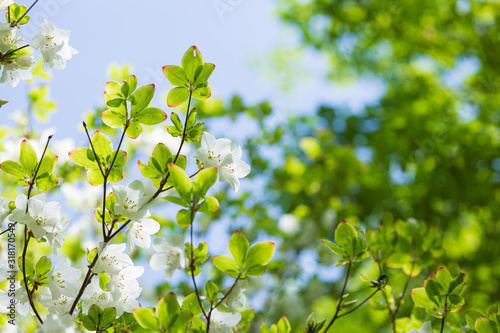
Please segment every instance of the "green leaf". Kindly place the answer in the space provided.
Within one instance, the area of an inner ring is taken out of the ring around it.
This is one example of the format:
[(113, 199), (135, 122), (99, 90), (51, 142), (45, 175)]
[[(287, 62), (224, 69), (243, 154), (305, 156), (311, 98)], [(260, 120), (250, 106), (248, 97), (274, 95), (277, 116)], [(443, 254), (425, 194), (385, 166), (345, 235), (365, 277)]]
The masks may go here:
[(125, 165), (127, 158), (127, 154), (125, 151), (121, 150), (120, 149), (117, 153), (117, 150), (114, 150), (111, 155), (110, 162), (112, 161), (115, 156), (115, 154), (117, 154), (116, 158), (114, 161), (113, 168), (121, 168)]
[(234, 278), (238, 278), (239, 270), (234, 260), (230, 257), (226, 255), (220, 255), (212, 258), (211, 262), (215, 267), (223, 272), (227, 273), (229, 275)]
[(111, 281), (111, 277), (109, 275), (102, 272), (98, 274), (99, 280), (99, 285), (102, 290), (107, 291), (109, 290), (106, 287), (107, 284)]
[(100, 116), (103, 122), (108, 126), (112, 128), (116, 128), (121, 126), (125, 124), (126, 123), (126, 119), (124, 115), (111, 110), (107, 110), (103, 112), (102, 112)]
[(358, 235), (354, 226), (345, 220), (342, 220), (338, 225), (335, 231), (335, 242), (343, 249), (347, 252), (348, 257), (352, 257), (354, 255), (354, 251), (356, 244)]
[(155, 147), (153, 151), (152, 158), (151, 158), (149, 163), (150, 167), (154, 166), (158, 171), (163, 173), (166, 169), (167, 171), (168, 164), (172, 161), (173, 157), (167, 146), (161, 143), (160, 143), (155, 146)]
[(212, 213), (218, 210), (220, 207), (219, 201), (214, 197), (212, 196), (207, 196), (209, 197), (205, 197), (205, 199), (198, 207), (198, 211), (202, 212), (203, 213)]
[(101, 159), (101, 161), (105, 163), (107, 159), (111, 154), (112, 150), (112, 145), (111, 141), (108, 136), (100, 131), (95, 131), (91, 139), (92, 145), (96, 155)]
[(150, 179), (158, 178), (162, 176), (162, 173), (156, 169), (144, 164), (140, 161), (138, 161), (138, 166), (141, 173), (145, 178)]
[(228, 248), (233, 257), (237, 267), (240, 269), (242, 268), (249, 248), (249, 242), (242, 232), (238, 230), (233, 233), (230, 239)]
[(112, 307), (107, 307), (109, 308), (104, 309), (100, 319), (100, 327), (105, 328), (109, 326), (115, 320), (116, 316), (116, 308)]
[(5, 13), (7, 22), (8, 22), (9, 18), (10, 18), (10, 22), (15, 22), (19, 21), (17, 25), (23, 25), (29, 22), (30, 17), (28, 15), (22, 16), (27, 12), (27, 8), (24, 6), (13, 3), (8, 7), (9, 11)]
[(199, 304), (196, 293), (192, 293), (187, 296), (184, 300), (181, 307), (182, 310), (192, 313), (196, 316), (197, 316), (202, 313), (202, 311), (199, 305)]
[(164, 328), (169, 328), (175, 321), (180, 311), (180, 307), (177, 301), (177, 299), (174, 293), (172, 291), (164, 297), (160, 299), (156, 308), (156, 315), (158, 319), (160, 326)]
[(37, 178), (38, 177), (45, 177), (51, 174), (56, 164), (58, 157), (56, 156), (46, 156), (42, 161), (38, 170)]
[(186, 87), (189, 83), (183, 68), (179, 66), (173, 65), (163, 66), (162, 70), (164, 74), (172, 85), (182, 87)]
[(208, 281), (205, 285), (206, 297), (207, 295), (208, 300), (212, 303), (215, 301), (216, 297), (219, 292), (217, 285), (211, 281)]
[(218, 168), (214, 167), (209, 168), (201, 169), (195, 177), (194, 182), (193, 193), (195, 197), (195, 201), (202, 199), (206, 194), (209, 188), (213, 186), (217, 179), (217, 169)]
[(259, 276), (265, 272), (265, 265), (267, 265), (272, 258), (275, 248), (275, 244), (271, 242), (264, 242), (262, 243), (258, 243), (250, 247), (245, 260), (243, 270), (247, 275), (254, 276)]
[(320, 241), (334, 253), (341, 256), (344, 256), (345, 254), (344, 250), (341, 247), (334, 243), (325, 239)]
[(411, 298), (412, 298), (416, 306), (423, 308), (430, 309), (435, 309), (437, 304), (432, 301), (426, 293), (425, 289), (421, 287), (419, 288), (415, 288), (410, 291)]
[(150, 107), (145, 109), (139, 113), (135, 116), (135, 120), (139, 122), (140, 123), (147, 125), (155, 125), (160, 123), (164, 121), (167, 117), (166, 113), (161, 110), (157, 108)]
[(480, 317), (476, 319), (475, 324), (475, 329), (476, 329), (478, 333), (498, 333), (495, 323), (486, 318), (482, 318)]
[(189, 92), (186, 88), (180, 87), (176, 87), (172, 89), (168, 92), (167, 99), (167, 105), (170, 107), (174, 107), (179, 105), (185, 102), (189, 99)]
[(177, 222), (182, 228), (186, 228), (190, 226), (192, 224), (191, 215), (191, 211), (189, 210), (183, 209), (178, 212), (176, 217), (177, 221)]
[(171, 163), (167, 165), (170, 172), (170, 177), (175, 187), (182, 199), (187, 202), (191, 202), (191, 195), (193, 184), (182, 168)]
[(22, 165), (14, 161), (6, 161), (0, 164), (0, 168), (6, 173), (14, 176), (18, 178), (23, 178), (27, 175)]
[(130, 96), (131, 108), (131, 116), (135, 118), (135, 115), (146, 108), (149, 104), (154, 95), (155, 88), (154, 84), (151, 84), (140, 87)]
[(98, 248), (96, 247), (89, 251), (87, 248), (87, 262), (91, 265), (94, 259), (98, 253)]
[(122, 180), (123, 178), (123, 169), (119, 168), (112, 168), (108, 176), (108, 182), (111, 183), (116, 183)]
[(200, 52), (195, 46), (191, 46), (186, 52), (183, 57), (181, 63), (184, 70), (187, 78), (190, 82), (194, 83), (197, 77), (201, 72), (203, 68), (197, 69), (201, 66), (203, 66), (203, 59)]
[(137, 86), (137, 79), (135, 75), (129, 75), (125, 80), (129, 87), (129, 94), (135, 90)]
[(104, 178), (99, 169), (89, 169), (87, 172), (87, 179), (90, 184), (94, 186), (96, 186), (104, 184)]
[(184, 203), (186, 202), (180, 198), (173, 196), (166, 196), (168, 197), (164, 197), (163, 199), (176, 204), (184, 207), (187, 208), (189, 207), (188, 204)]
[(37, 276), (42, 276), (47, 274), (51, 269), (51, 261), (48, 257), (44, 256), (40, 258), (36, 265), (35, 269)]
[(140, 307), (133, 310), (133, 315), (136, 320), (142, 328), (153, 330), (153, 331), (158, 332), (159, 330), (159, 324), (157, 318), (156, 318), (154, 309), (150, 307)]
[(78, 165), (83, 167), (87, 169), (98, 169), (98, 164), (97, 164), (95, 156), (92, 150), (88, 148), (80, 147), (79, 148), (75, 148), (75, 149), (68, 153), (69, 158), (75, 163)]
[[(142, 133), (143, 129), (141, 125), (137, 122), (133, 122), (131, 123), (130, 123), (126, 130), (125, 135), (126, 135), (130, 138), (135, 139)], [(123, 131), (123, 127), (122, 125), (122, 129)]]
[(193, 91), (192, 97), (196, 99), (202, 100), (207, 99), (210, 97), (211, 97), (211, 90), (209, 86), (205, 87), (197, 88), (197, 89)]
[(21, 147), (19, 161), (20, 163), (24, 168), (28, 174), (28, 175), (32, 175), (38, 163), (37, 156), (36, 152), (32, 146), (28, 141), (24, 140), (23, 140), (21, 144)]
[(485, 315), (480, 312), (476, 311), (468, 311), (465, 313), (465, 317), (467, 325), (471, 328), (475, 330), (475, 322), (477, 318), (481, 317), (485, 317)]
[(195, 82), (196, 85), (203, 84), (201, 83), (206, 83), (213, 72), (215, 68), (215, 65), (210, 63), (204, 63), (202, 72), (199, 74)]

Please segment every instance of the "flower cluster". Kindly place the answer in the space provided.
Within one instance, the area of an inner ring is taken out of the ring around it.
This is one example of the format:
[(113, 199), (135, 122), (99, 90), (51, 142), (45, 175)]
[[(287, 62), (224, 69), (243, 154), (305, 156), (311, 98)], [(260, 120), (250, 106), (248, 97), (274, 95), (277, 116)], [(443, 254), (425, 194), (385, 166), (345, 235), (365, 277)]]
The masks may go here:
[[(39, 33), (35, 36), (31, 42), (23, 45), (24, 37), (18, 36), (19, 26), (25, 23), (20, 20), (14, 22), (11, 18), (12, 22), (0, 23), (0, 66), (3, 66), (3, 71), (0, 77), (0, 82), (7, 82), (11, 87), (15, 87), (21, 80), (29, 80), (33, 78), (32, 69), (35, 63), (34, 56), (25, 49), (29, 46), (41, 52), (43, 60), (43, 70), (47, 71), (54, 67), (58, 69), (64, 69), (66, 65), (66, 61), (72, 58), (77, 51), (69, 45), (69, 39), (70, 31), (57, 28), (54, 24), (46, 20), (42, 22)], [(2, 0), (0, 3), (0, 11), (6, 10), (15, 3), (10, 0)]]

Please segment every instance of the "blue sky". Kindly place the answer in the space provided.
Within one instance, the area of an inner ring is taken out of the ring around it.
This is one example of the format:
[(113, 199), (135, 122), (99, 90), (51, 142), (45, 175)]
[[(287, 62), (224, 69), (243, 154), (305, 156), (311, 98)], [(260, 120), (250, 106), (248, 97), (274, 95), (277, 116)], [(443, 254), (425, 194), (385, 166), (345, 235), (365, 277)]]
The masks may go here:
[[(348, 87), (337, 87), (323, 79), (327, 61), (312, 51), (303, 51), (298, 58), (296, 66), (309, 77), (290, 81), (291, 88), (285, 93), (280, 90), (283, 79), (279, 71), (274, 76), (265, 71), (269, 66), (269, 53), (275, 49), (293, 50), (300, 44), (300, 38), (294, 29), (282, 24), (274, 13), (276, 1), (264, 0), (226, 0), (142, 1), (112, 0), (87, 2), (72, 0), (45, 0), (39, 2), (31, 12), (32, 21), (19, 32), (29, 41), (35, 35), (43, 18), (55, 23), (57, 27), (71, 30), (70, 44), (80, 52), (68, 62), (65, 70), (52, 70), (53, 77), (50, 83), (51, 96), (58, 104), (57, 112), (49, 124), (38, 124), (38, 128), (55, 127), (59, 138), (75, 135), (75, 130), (81, 122), (83, 112), (103, 103), (102, 95), (107, 77), (107, 66), (112, 63), (131, 63), (140, 84), (155, 83), (157, 91), (155, 105), (167, 109), (160, 97), (171, 87), (161, 71), (161, 66), (169, 64), (179, 64), (183, 53), (192, 45), (196, 45), (203, 54), (205, 61), (215, 63), (217, 67), (210, 80), (214, 98), (226, 99), (235, 94), (241, 94), (248, 103), (270, 100), (279, 114), (313, 112), (317, 105), (325, 103), (349, 106), (354, 109), (359, 109), (366, 103), (375, 103), (383, 88), (371, 81), (356, 83)], [(11, 101), (1, 109), (4, 115), (26, 107), (27, 84), (22, 83), (13, 89), (5, 85), (0, 85), (0, 98)], [(0, 124), (5, 123), (8, 117), (1, 117)], [(28, 7), (31, 2), (19, 1)]]

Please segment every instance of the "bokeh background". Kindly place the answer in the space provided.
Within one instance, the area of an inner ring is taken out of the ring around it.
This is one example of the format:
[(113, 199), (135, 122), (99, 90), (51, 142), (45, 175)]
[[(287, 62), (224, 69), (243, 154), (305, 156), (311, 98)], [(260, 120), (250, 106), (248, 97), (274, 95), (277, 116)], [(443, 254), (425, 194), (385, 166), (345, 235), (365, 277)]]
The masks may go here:
[[(97, 115), (102, 111), (104, 83), (111, 78), (118, 79), (129, 71), (137, 76), (140, 84), (155, 83), (157, 92), (153, 104), (168, 112), (164, 96), (171, 86), (161, 72), (162, 65), (177, 64), (188, 46), (197, 45), (206, 61), (217, 64), (211, 79), (212, 99), (197, 105), (200, 117), (206, 118), (206, 129), (217, 136), (230, 137), (235, 145), (241, 145), (252, 172), (236, 196), (225, 184), (215, 188), (222, 205), (219, 213), (198, 220), (196, 241), (207, 241), (211, 255), (226, 253), (227, 240), (232, 231), (241, 229), (251, 241), (275, 240), (279, 250), (267, 273), (250, 285), (248, 306), (256, 310), (255, 331), (261, 321), (269, 325), (285, 314), (296, 332), (302, 332), (307, 316), (314, 311), (318, 319), (330, 317), (341, 289), (342, 267), (333, 268), (335, 258), (320, 245), (320, 238), (333, 239), (334, 228), (342, 218), (368, 229), (412, 217), (438, 226), (445, 236), (445, 256), (410, 282), (410, 288), (420, 286), (424, 278), (442, 265), (454, 266), (468, 272), (469, 285), (464, 309), (483, 309), (500, 300), (500, 151), (500, 77), (499, 3), (495, 1), (449, 0), (367, 0), (363, 1), (285, 0), (86, 1), (53, 0), (39, 2), (32, 12), (32, 28), (22, 27), (28, 40), (36, 34), (43, 17), (55, 23), (58, 27), (71, 30), (71, 45), (79, 51), (63, 71), (52, 70), (50, 80), (39, 80), (16, 87), (0, 86), (0, 98), (11, 101), (0, 110), (5, 141), (26, 134), (55, 132), (62, 152), (87, 144), (80, 124), (84, 118), (95, 128), (104, 129)], [(89, 235), (83, 246), (95, 246), (91, 225), (94, 207), (82, 209), (81, 195), (86, 194), (92, 204), (92, 190), (89, 184), (74, 183), (71, 187), (54, 189), (52, 196), (59, 200), (71, 198), (63, 210), (72, 219), (70, 230), (76, 235), (84, 229)], [(366, 306), (334, 324), (339, 332), (390, 332), (388, 314)], [(148, 272), (142, 281), (157, 288), (145, 288), (142, 303), (150, 306), (169, 289), (185, 295), (192, 291), (186, 275), (178, 271), (169, 285), (163, 281), (161, 272)], [(163, 225), (163, 235), (180, 232), (175, 226), (176, 207), (165, 205), (154, 212)], [(30, 92), (47, 84), (50, 90), (47, 99), (57, 104), (57, 110), (31, 108)], [(370, 261), (357, 266), (349, 287), (354, 299), (361, 288), (360, 274), (376, 273)], [(68, 238), (62, 252), (80, 261), (84, 254), (75, 238)], [(70, 183), (81, 175), (81, 171), (67, 164), (60, 168), (61, 177)], [(139, 144), (146, 146), (155, 140), (177, 144), (163, 132), (154, 132)], [(230, 281), (207, 265), (203, 279), (212, 279), (227, 285)], [(400, 316), (413, 316), (411, 299), (407, 295)], [(125, 184), (140, 176), (131, 160)], [(9, 158), (16, 144), (2, 144), (2, 160)], [(395, 270), (389, 278), (401, 286), (406, 276)], [(135, 253), (146, 266), (150, 252)], [(14, 197), (15, 189), (5, 185), (3, 195)], [(28, 132), (23, 128), (28, 114), (30, 119)], [(139, 148), (134, 158), (144, 158), (142, 154)], [(194, 145), (184, 152), (191, 155)]]

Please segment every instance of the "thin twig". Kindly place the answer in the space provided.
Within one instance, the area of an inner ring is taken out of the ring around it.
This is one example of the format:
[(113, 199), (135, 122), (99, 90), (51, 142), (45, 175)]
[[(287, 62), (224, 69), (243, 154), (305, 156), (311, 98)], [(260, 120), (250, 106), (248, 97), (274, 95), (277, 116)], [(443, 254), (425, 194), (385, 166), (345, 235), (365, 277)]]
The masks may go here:
[(345, 280), (341, 293), (336, 310), (336, 311), (332, 319), (326, 328), (324, 332), (325, 333), (328, 331), (338, 317), (338, 313), (339, 313), (342, 302), (343, 297), (348, 281), (352, 265), (352, 262), (349, 262), (346, 276)]
[(377, 288), (374, 292), (363, 301), (354, 308), (349, 311), (343, 313), (336, 318), (340, 318), (349, 314), (353, 312), (359, 308), (365, 303), (373, 297), (380, 289), (381, 288)]

